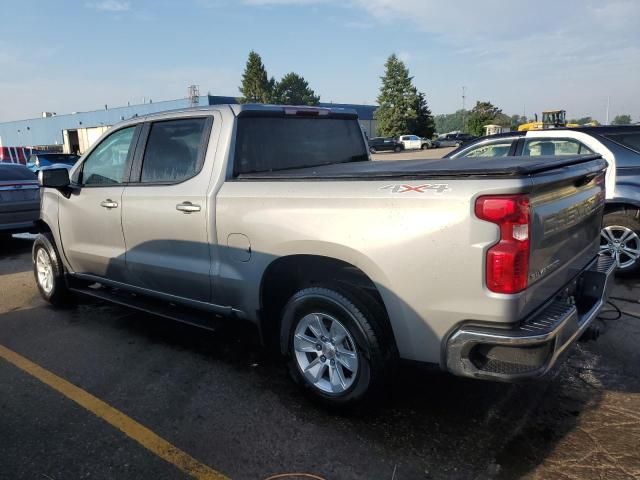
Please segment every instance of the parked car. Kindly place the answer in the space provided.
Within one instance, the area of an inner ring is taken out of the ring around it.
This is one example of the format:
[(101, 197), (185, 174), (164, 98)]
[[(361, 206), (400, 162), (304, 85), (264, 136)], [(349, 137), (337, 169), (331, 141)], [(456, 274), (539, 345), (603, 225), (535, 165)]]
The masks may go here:
[(70, 166), (74, 165), (80, 157), (74, 154), (52, 153), (38, 153), (30, 156), (26, 165), (32, 172), (38, 172), (41, 168), (50, 166), (54, 164), (64, 164)]
[(374, 154), (383, 151), (401, 152), (404, 148), (403, 144), (399, 142), (394, 138), (390, 137), (375, 137), (368, 140), (369, 149), (370, 153)]
[(418, 149), (424, 150), (432, 147), (432, 142), (428, 139), (422, 138), (416, 135), (403, 135), (398, 138), (399, 143), (401, 143), (405, 150)]
[(560, 128), (545, 130), (532, 130), (524, 132), (513, 132), (481, 138), (448, 154), (449, 158), (488, 157), (497, 157), (511, 155), (535, 158), (541, 155), (570, 156), (578, 154), (599, 154), (609, 162), (606, 185), (606, 205), (601, 240), (601, 253), (615, 258), (619, 273), (630, 273), (640, 271), (640, 180), (638, 173), (640, 166), (640, 126), (606, 126), (604, 127)]
[(61, 305), (72, 291), (206, 327), (216, 315), (256, 323), (265, 343), (275, 345), (285, 357), (293, 379), (318, 398), (333, 405), (350, 404), (388, 388), (399, 359), (432, 363), (449, 372), (468, 377), (508, 381), (543, 375), (587, 328), (603, 306), (612, 281), (613, 259), (598, 256), (606, 163), (599, 155), (546, 157), (537, 161), (515, 157), (499, 162), (474, 158), (371, 162), (355, 110), (257, 105), (218, 105), (202, 109), (168, 112), (127, 120), (105, 133), (72, 169), (41, 170), (43, 194), (39, 236), (33, 244), (33, 271), (41, 296), (54, 305)]
[(472, 135), (460, 133), (452, 133), (438, 136), (433, 142), (433, 146), (436, 148), (451, 147), (457, 147), (465, 143), (470, 142), (474, 140), (478, 137)]
[(32, 232), (36, 231), (35, 221), (39, 218), (40, 206), (39, 186), (36, 176), (23, 165), (18, 164), (0, 163), (0, 236), (10, 235), (15, 233)]

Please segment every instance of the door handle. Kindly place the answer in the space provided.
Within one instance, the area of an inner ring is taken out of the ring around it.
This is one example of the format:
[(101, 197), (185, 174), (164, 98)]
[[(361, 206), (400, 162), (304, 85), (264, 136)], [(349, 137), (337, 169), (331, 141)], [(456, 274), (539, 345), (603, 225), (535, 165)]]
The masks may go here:
[(118, 207), (118, 203), (110, 199), (106, 199), (100, 203), (101, 206), (108, 209), (116, 208)]
[(195, 212), (199, 212), (201, 209), (200, 205), (192, 204), (191, 202), (187, 201), (180, 204), (176, 205), (176, 209), (183, 212), (187, 214)]

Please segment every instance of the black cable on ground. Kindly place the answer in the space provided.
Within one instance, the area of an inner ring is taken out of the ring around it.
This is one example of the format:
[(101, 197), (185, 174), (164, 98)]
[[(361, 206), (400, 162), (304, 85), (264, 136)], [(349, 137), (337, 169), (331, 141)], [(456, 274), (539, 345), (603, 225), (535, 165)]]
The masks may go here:
[[(607, 304), (613, 307), (612, 309), (603, 310), (599, 313), (598, 318), (604, 321), (612, 321), (617, 320), (621, 318), (623, 313), (621, 309), (617, 305), (610, 301), (606, 301)], [(608, 314), (614, 314), (609, 316), (602, 316)]]

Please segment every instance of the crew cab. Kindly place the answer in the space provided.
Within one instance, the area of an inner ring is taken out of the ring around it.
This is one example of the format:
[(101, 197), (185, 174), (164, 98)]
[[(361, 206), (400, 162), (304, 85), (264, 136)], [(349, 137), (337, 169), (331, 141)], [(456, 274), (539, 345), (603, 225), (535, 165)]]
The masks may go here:
[(603, 228), (601, 232), (601, 253), (615, 259), (618, 273), (631, 274), (640, 271), (640, 183), (638, 175), (640, 171), (640, 126), (618, 126), (561, 128), (515, 132), (483, 137), (446, 155), (450, 158), (457, 158), (517, 156), (534, 158), (544, 155), (569, 156), (597, 153), (607, 160), (609, 166), (606, 176), (606, 201)]
[(219, 105), (134, 118), (113, 127), (71, 168), (40, 171), (42, 188), (40, 231), (33, 248), (34, 273), (40, 294), (55, 306), (68, 302), (72, 293), (88, 295), (208, 328), (219, 317), (256, 324), (266, 345), (275, 346), (285, 358), (293, 379), (322, 401), (335, 405), (351, 404), (388, 387), (400, 359), (431, 363), (455, 375), (506, 381), (543, 375), (588, 327), (605, 302), (614, 265), (611, 258), (598, 256), (606, 163), (599, 155), (523, 158), (416, 161), (371, 161), (355, 111), (333, 108), (244, 105)]

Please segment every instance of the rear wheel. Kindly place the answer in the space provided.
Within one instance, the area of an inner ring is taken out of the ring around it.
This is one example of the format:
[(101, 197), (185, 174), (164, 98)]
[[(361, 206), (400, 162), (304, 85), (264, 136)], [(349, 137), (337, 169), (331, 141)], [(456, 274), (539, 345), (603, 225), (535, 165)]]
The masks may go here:
[(421, 145), (421, 149), (424, 150), (429, 149), (429, 145), (425, 143)]
[(608, 255), (616, 260), (617, 268), (617, 272), (623, 274), (628, 274), (636, 272), (640, 269), (640, 222), (633, 214), (621, 211), (617, 211), (605, 214), (601, 234), (600, 250), (601, 254)]
[(394, 151), (395, 153), (399, 153), (402, 149), (403, 148), (398, 145), (397, 145), (394, 147)]
[(64, 268), (61, 261), (53, 240), (50, 235), (39, 235), (34, 242), (32, 253), (32, 260), (35, 278), (38, 289), (42, 297), (51, 304), (57, 306), (63, 306), (68, 304), (70, 299), (70, 293), (67, 286), (64, 274)]
[(286, 343), (289, 371), (294, 380), (321, 401), (332, 406), (344, 406), (353, 404), (381, 390), (388, 378), (396, 357), (392, 341), (384, 332), (379, 305), (367, 295), (360, 296), (335, 286), (306, 288), (297, 292), (289, 301), (283, 310), (282, 339)]
[(377, 149), (374, 147), (370, 147), (369, 151), (371, 151), (369, 152), (373, 154), (377, 153)]

